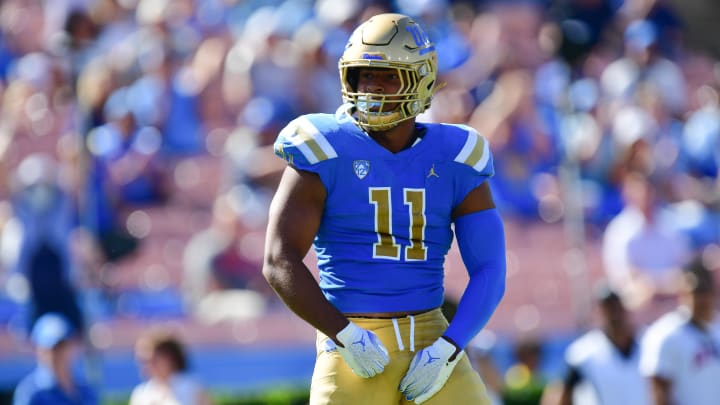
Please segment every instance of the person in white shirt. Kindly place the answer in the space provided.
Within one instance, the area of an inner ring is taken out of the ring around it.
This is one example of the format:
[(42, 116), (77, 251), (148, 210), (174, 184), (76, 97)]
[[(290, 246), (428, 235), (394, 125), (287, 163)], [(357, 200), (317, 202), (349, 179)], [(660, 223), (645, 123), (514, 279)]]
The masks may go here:
[(673, 298), (677, 292), (677, 280), (681, 273), (683, 267), (691, 257), (691, 246), (685, 235), (663, 220), (663, 202), (656, 189), (660, 187), (644, 174), (637, 172), (629, 172), (624, 177), (622, 183), (622, 192), (625, 205), (622, 211), (609, 222), (603, 234), (602, 255), (604, 268), (610, 284), (621, 297), (625, 306), (632, 311), (659, 308), (659, 314), (669, 310), (674, 304), (665, 305), (658, 301), (664, 297)]
[(559, 401), (559, 405), (602, 405), (623, 404), (650, 405), (650, 387), (645, 378), (640, 374), (639, 367), (640, 350), (638, 340), (638, 333), (631, 321), (629, 315), (620, 298), (613, 290), (603, 285), (596, 288), (596, 302), (601, 321), (600, 326), (589, 331), (571, 343), (565, 353), (568, 370), (567, 376), (563, 382)]
[(663, 316), (649, 327), (642, 342), (641, 361), (640, 365), (642, 373), (650, 379), (654, 401), (658, 405), (720, 405), (720, 331), (714, 322), (715, 312), (716, 285), (713, 279), (713, 271), (708, 270), (700, 257), (688, 265), (682, 279), (682, 285), (679, 297), (680, 305), (677, 310)]
[(136, 344), (136, 356), (144, 374), (149, 378), (133, 389), (129, 405), (146, 405), (150, 404), (167, 405), (212, 405), (211, 400), (198, 380), (188, 373), (188, 367), (184, 348), (181, 342), (169, 333), (154, 331), (139, 338)]

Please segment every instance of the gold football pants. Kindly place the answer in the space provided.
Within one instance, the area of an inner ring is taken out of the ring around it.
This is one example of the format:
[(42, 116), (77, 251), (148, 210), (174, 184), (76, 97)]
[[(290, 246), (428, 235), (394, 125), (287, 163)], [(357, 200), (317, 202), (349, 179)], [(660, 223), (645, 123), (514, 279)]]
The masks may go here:
[[(328, 337), (318, 331), (317, 342), (317, 357), (311, 384), (310, 405), (363, 405), (379, 405), (414, 404), (401, 394), (398, 387), (416, 353), (423, 348), (429, 346), (444, 333), (448, 324), (439, 308), (418, 315), (392, 319), (348, 318), (362, 328), (372, 331), (378, 336), (389, 352), (390, 361), (382, 373), (366, 380), (358, 376), (349, 368), (337, 350), (326, 351)], [(441, 390), (423, 404), (429, 405), (485, 405), (490, 403), (485, 391), (485, 386), (465, 355), (456, 366), (448, 380)]]

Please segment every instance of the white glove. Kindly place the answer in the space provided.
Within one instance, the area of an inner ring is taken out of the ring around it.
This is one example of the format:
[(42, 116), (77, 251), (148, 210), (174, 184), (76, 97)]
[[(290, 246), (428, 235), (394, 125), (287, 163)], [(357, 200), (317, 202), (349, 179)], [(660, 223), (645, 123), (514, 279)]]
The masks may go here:
[(402, 380), (399, 389), (406, 397), (410, 402), (414, 399), (416, 404), (420, 404), (426, 401), (439, 391), (444, 385), (448, 379), (456, 365), (465, 353), (461, 350), (452, 361), (448, 360), (457, 352), (457, 347), (445, 339), (440, 337), (430, 346), (423, 349), (418, 352), (411, 363), (408, 371)]
[(381, 373), (389, 362), (389, 358), (387, 350), (377, 336), (372, 332), (359, 327), (351, 321), (346, 327), (337, 334), (337, 339), (344, 347), (337, 346), (336, 348), (347, 364), (358, 376), (365, 378), (369, 378)]

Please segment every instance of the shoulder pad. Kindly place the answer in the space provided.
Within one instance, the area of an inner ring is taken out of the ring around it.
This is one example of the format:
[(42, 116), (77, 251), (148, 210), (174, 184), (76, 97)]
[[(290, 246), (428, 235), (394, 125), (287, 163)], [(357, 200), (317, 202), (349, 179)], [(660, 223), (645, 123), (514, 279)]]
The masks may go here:
[(565, 352), (565, 359), (567, 363), (573, 366), (579, 366), (589, 358), (590, 358), (595, 351), (602, 348), (604, 338), (598, 330), (591, 330), (572, 342), (567, 348)]
[(306, 116), (300, 116), (288, 124), (279, 134), (274, 146), (274, 151), (276, 155), (284, 159), (290, 163), (302, 167), (308, 165), (313, 165), (319, 162), (337, 157), (337, 153), (326, 137)]
[(458, 124), (453, 126), (462, 129), (465, 133), (466, 139), (459, 153), (454, 157), (454, 161), (470, 166), (477, 171), (481, 173), (491, 171), (492, 159), (491, 154), (487, 140), (482, 136), (473, 128), (466, 125)]

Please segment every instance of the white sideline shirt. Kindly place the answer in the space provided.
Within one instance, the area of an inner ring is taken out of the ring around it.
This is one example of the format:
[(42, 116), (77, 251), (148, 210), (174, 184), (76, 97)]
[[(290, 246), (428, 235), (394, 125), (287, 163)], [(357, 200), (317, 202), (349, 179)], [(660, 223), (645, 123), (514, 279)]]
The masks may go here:
[(720, 332), (716, 323), (706, 331), (702, 331), (689, 322), (688, 312), (678, 310), (662, 316), (648, 328), (643, 339), (640, 365), (642, 374), (649, 377), (658, 376), (670, 380), (672, 385), (671, 392), (672, 403), (679, 405), (720, 405)]
[(602, 331), (596, 329), (588, 332), (573, 342), (567, 349), (565, 355), (567, 364), (577, 369), (582, 377), (580, 381), (573, 390), (573, 403), (592, 405), (632, 404), (637, 405), (650, 405), (650, 389), (647, 379), (641, 375), (639, 368), (640, 352), (638, 345), (633, 350), (629, 356), (624, 356)]
[(151, 404), (158, 405), (196, 405), (201, 395), (202, 389), (197, 380), (187, 375), (179, 374), (172, 377), (169, 385), (162, 384), (152, 380), (147, 381), (142, 383), (133, 389), (129, 404), (132, 405), (147, 405)]

